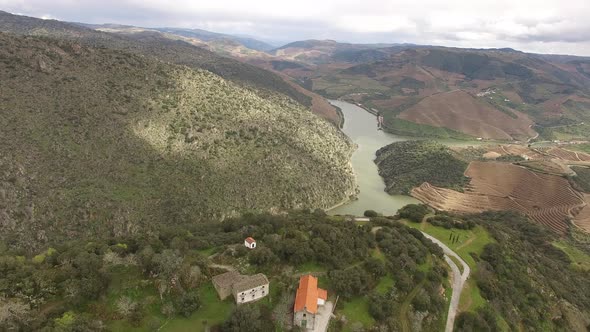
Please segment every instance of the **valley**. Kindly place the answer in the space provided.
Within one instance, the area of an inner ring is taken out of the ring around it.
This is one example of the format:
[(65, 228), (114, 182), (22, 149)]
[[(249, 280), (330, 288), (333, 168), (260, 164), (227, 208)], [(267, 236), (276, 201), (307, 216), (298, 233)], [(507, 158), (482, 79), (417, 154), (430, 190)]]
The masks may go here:
[[(590, 143), (590, 58), (532, 54), (509, 49), (473, 49), (407, 44), (356, 44), (325, 40), (301, 40), (277, 47), (254, 38), (197, 29), (75, 23), (16, 15), (0, 11), (0, 236), (0, 331), (298, 331), (295, 310), (300, 286), (310, 293), (309, 279), (317, 282), (312, 308), (330, 302), (328, 332), (395, 331), (585, 331), (590, 325)], [(233, 285), (226, 291), (220, 275), (228, 271), (265, 279), (258, 302), (240, 304)], [(306, 287), (299, 278), (310, 274)]]

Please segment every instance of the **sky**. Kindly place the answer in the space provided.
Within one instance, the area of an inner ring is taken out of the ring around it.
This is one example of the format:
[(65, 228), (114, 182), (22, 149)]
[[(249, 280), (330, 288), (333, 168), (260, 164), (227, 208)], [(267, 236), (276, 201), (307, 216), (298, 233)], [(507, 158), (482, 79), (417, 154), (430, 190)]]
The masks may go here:
[(108, 0), (94, 1), (72, 0), (0, 0), (0, 9), (8, 12), (30, 16), (88, 23), (114, 23), (150, 27), (168, 27), (199, 28), (216, 32), (253, 36), (277, 44), (306, 39), (331, 39), (344, 42), (363, 43), (404, 43), (483, 48), (500, 48), (509, 47), (527, 52), (580, 55), (590, 56), (590, 0), (408, 0), (404, 1), (396, 0), (290, 0)]

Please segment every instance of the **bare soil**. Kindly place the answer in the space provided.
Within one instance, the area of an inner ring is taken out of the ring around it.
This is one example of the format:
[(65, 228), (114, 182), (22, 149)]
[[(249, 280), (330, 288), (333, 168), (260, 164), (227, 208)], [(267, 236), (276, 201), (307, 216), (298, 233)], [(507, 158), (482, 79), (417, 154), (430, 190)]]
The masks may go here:
[(513, 111), (517, 115), (516, 119), (505, 113), (500, 111), (489, 105), (478, 100), (470, 94), (462, 90), (457, 90), (449, 92), (439, 93), (428, 97), (401, 113), (399, 117), (406, 120), (422, 124), (438, 127), (446, 127), (476, 137), (504, 140), (520, 139), (535, 136), (535, 131), (531, 129), (532, 121), (526, 115)]
[[(525, 214), (535, 221), (547, 226), (557, 233), (564, 234), (568, 229), (567, 219), (579, 216), (581, 209), (590, 210), (587, 206), (587, 197), (574, 190), (565, 178), (555, 175), (538, 173), (512, 164), (495, 162), (472, 162), (465, 173), (471, 180), (464, 193), (436, 187), (426, 183), (412, 190), (412, 196), (438, 209), (466, 213), (481, 212), (487, 210), (514, 210)], [(586, 222), (590, 227), (590, 221), (584, 218), (579, 218), (580, 223)]]

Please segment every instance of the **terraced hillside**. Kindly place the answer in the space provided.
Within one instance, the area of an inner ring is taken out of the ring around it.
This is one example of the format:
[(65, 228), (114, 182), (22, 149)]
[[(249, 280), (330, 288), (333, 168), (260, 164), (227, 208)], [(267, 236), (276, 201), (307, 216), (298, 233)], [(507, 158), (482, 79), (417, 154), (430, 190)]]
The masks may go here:
[(465, 173), (471, 180), (464, 193), (436, 187), (426, 183), (412, 190), (412, 196), (438, 209), (466, 213), (482, 212), (488, 210), (513, 210), (526, 214), (534, 220), (550, 228), (559, 234), (564, 234), (568, 228), (567, 219), (576, 215), (587, 204), (583, 196), (572, 188), (567, 179), (558, 176), (534, 172), (525, 168), (506, 163), (490, 162), (472, 162)]
[(353, 147), (346, 137), (333, 126), (281, 94), (268, 94), (267, 98), (209, 72), (171, 64), (148, 57), (106, 48), (91, 48), (82, 43), (33, 37), (18, 37), (0, 33), (0, 128), (0, 213), (1, 239), (13, 247), (32, 248), (66, 237), (137, 234), (157, 229), (158, 225), (191, 223), (214, 217), (219, 219), (250, 210), (280, 210), (292, 208), (327, 208), (348, 198), (355, 190), (354, 179), (349, 162)]
[(386, 191), (392, 194), (407, 193), (436, 209), (460, 213), (477, 213), (489, 210), (510, 210), (525, 214), (534, 220), (560, 234), (567, 233), (571, 222), (584, 230), (588, 230), (588, 215), (590, 203), (586, 194), (590, 162), (583, 161), (589, 156), (582, 152), (577, 152), (558, 147), (532, 148), (522, 145), (494, 145), (470, 147), (455, 147), (451, 148), (425, 141), (408, 141), (394, 143), (380, 149), (377, 153), (376, 163), (386, 185)]
[(573, 140), (590, 138), (590, 77), (587, 72), (589, 58), (568, 57), (562, 58), (525, 53), (509, 49), (465, 49), (410, 45), (365, 45), (343, 44), (332, 41), (303, 41), (290, 44), (276, 51), (274, 59), (257, 59), (257, 64), (281, 61), (282, 65), (276, 69), (296, 79), (307, 88), (330, 98), (342, 98), (382, 112), (385, 117), (385, 130), (401, 135), (446, 137), (450, 134), (443, 129), (451, 129), (470, 136), (504, 140), (526, 140), (534, 138), (549, 140)]
[(525, 114), (514, 112), (511, 116), (496, 109), (492, 105), (477, 100), (477, 98), (462, 90), (436, 94), (425, 98), (419, 102), (400, 113), (399, 118), (421, 124), (437, 127), (442, 127), (465, 133), (475, 137), (489, 138), (501, 140), (510, 140), (514, 138), (525, 139), (534, 136), (535, 132), (531, 129), (533, 122)]

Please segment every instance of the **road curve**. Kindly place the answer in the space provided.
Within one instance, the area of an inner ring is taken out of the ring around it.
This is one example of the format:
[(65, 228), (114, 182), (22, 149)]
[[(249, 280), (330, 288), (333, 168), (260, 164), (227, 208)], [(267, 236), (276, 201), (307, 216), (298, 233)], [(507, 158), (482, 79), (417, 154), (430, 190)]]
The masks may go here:
[[(452, 270), (453, 275), (452, 292), (451, 300), (447, 317), (445, 332), (449, 332), (453, 331), (455, 318), (457, 314), (461, 293), (470, 274), (470, 268), (463, 259), (442, 242), (426, 233), (422, 232), (422, 234), (443, 249), (445, 261), (448, 263)], [(455, 257), (460, 262), (463, 267), (463, 273), (461, 274), (460, 270), (453, 260), (449, 256)]]
[[(439, 240), (426, 233), (421, 231), (422, 234), (443, 249), (444, 254), (444, 259), (451, 268), (453, 276), (452, 290), (452, 294), (446, 323), (445, 332), (452, 332), (459, 305), (460, 297), (466, 281), (470, 274), (470, 268), (462, 258), (442, 242)], [(460, 262), (463, 267), (463, 272), (462, 275), (459, 268), (456, 264), (449, 256), (455, 257)], [(370, 221), (370, 218), (356, 217), (355, 221)]]

